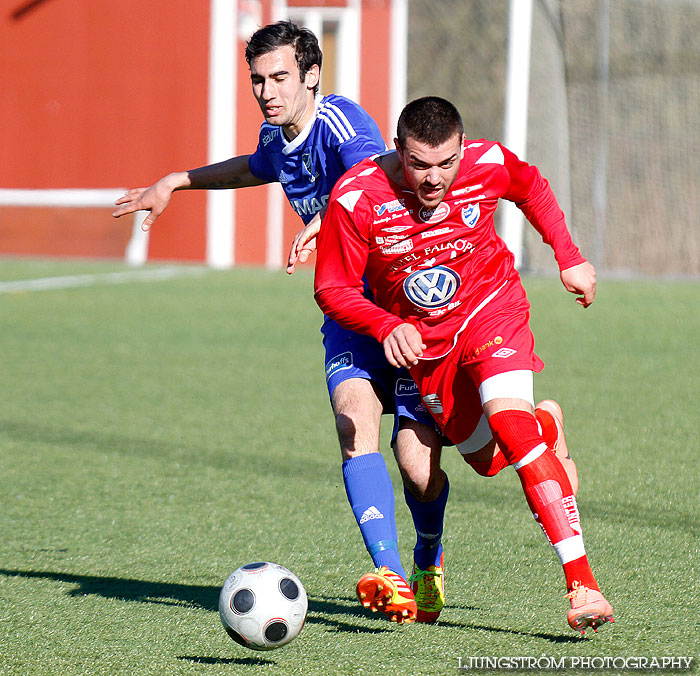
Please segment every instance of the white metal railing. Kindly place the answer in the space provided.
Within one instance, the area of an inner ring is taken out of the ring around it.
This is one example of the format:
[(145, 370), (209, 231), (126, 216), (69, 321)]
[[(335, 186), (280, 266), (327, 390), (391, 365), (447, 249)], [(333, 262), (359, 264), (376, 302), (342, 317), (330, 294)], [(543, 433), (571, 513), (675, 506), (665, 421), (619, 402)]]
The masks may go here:
[[(14, 189), (0, 188), (0, 206), (19, 207), (54, 207), (77, 208), (114, 208), (116, 199), (125, 192), (125, 188), (85, 189)], [(125, 263), (136, 266), (142, 265), (147, 261), (148, 243), (148, 232), (144, 232), (141, 227), (148, 213), (147, 211), (136, 211), (134, 215), (131, 236), (125, 252)]]

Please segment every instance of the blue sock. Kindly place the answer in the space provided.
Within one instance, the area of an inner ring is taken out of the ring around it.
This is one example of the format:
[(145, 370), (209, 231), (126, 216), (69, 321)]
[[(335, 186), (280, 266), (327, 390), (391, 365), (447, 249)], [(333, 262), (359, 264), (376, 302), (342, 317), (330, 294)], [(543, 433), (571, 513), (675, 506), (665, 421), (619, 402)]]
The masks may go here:
[(393, 486), (382, 453), (374, 452), (348, 459), (342, 464), (343, 475), (347, 496), (369, 553), (376, 567), (386, 566), (406, 579), (406, 574), (401, 564), (398, 549)]
[(443, 549), (441, 541), (443, 530), (445, 508), (449, 492), (449, 482), (446, 477), (445, 486), (438, 497), (430, 502), (420, 502), (404, 489), (405, 500), (411, 512), (417, 535), (416, 545), (414, 549), (414, 561), (419, 568), (424, 570), (431, 565), (439, 566)]

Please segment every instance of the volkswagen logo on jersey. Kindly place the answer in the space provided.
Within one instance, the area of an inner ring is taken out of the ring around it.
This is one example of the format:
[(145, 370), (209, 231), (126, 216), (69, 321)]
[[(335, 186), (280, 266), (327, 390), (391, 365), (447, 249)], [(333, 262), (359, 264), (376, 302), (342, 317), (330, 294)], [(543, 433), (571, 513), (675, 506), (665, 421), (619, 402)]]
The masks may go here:
[(472, 204), (466, 207), (463, 207), (461, 213), (462, 219), (465, 225), (470, 228), (473, 228), (476, 224), (480, 216), (480, 207), (478, 203), (476, 204)]
[(440, 222), (446, 218), (450, 213), (450, 209), (449, 205), (442, 201), (435, 209), (429, 209), (425, 207), (421, 207), (418, 214), (421, 221), (431, 224)]
[(461, 280), (455, 272), (445, 266), (438, 266), (430, 269), (414, 272), (405, 279), (403, 286), (405, 294), (412, 303), (422, 308), (431, 309), (443, 306), (451, 300), (460, 286)]

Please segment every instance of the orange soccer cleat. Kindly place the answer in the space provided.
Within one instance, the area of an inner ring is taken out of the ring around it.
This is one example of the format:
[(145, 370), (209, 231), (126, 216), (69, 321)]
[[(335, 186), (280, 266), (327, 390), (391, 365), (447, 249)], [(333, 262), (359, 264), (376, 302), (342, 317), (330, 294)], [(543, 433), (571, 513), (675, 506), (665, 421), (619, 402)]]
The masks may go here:
[(567, 619), (571, 628), (584, 634), (586, 629), (590, 627), (596, 632), (598, 627), (607, 622), (613, 623), (613, 608), (598, 590), (591, 589), (581, 584), (577, 581), (573, 581), (572, 590), (565, 596), (570, 599), (571, 608), (568, 612)]
[(406, 582), (402, 577), (384, 565), (375, 572), (363, 575), (357, 584), (357, 596), (363, 607), (370, 608), (373, 612), (380, 611), (397, 623), (415, 623), (417, 610), (414, 594)]
[(560, 406), (554, 400), (542, 400), (535, 408), (535, 416), (541, 428), (543, 437), (548, 446), (553, 452), (562, 465), (571, 483), (574, 495), (577, 494), (579, 483), (577, 471), (575, 463), (569, 454), (563, 430), (563, 414)]

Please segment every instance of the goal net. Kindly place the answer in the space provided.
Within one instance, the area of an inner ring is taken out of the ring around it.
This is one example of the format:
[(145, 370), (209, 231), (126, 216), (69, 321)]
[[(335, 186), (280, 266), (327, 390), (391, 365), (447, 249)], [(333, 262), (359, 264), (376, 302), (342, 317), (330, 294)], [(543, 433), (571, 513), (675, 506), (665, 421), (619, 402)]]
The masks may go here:
[[(700, 273), (700, 41), (700, 0), (533, 0), (526, 160), (537, 165), (553, 185), (581, 251), (607, 276), (699, 277)], [(468, 136), (504, 140), (503, 124), (509, 8), (509, 0), (409, 0), (408, 97), (436, 94), (454, 101), (462, 112)], [(552, 273), (557, 271), (551, 253), (533, 229), (526, 226), (522, 269), (533, 272)]]

